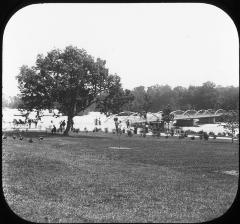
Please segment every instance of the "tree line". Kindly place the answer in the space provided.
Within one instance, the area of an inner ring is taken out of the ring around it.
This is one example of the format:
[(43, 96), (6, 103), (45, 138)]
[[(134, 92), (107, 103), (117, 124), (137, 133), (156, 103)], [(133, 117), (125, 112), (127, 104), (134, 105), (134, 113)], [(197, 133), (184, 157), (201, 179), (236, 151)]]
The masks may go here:
[(204, 109), (214, 109), (237, 110), (239, 107), (239, 87), (229, 86), (225, 87), (219, 86), (212, 82), (208, 81), (199, 86), (190, 86), (187, 88), (179, 86), (172, 88), (168, 85), (161, 85), (157, 84), (149, 87), (139, 86), (133, 89), (131, 92), (134, 97), (133, 101), (128, 104), (126, 104), (124, 109), (134, 111), (157, 112), (164, 109), (167, 105), (171, 106), (172, 110), (186, 110), (193, 109), (197, 110)]
[[(212, 109), (237, 110), (239, 107), (239, 87), (229, 86), (226, 87), (218, 86), (212, 82), (208, 81), (199, 86), (189, 86), (188, 88), (179, 86), (172, 88), (168, 85), (161, 85), (157, 84), (149, 87), (140, 86), (136, 87), (132, 90), (125, 89), (116, 90), (118, 89), (112, 89), (111, 93), (105, 100), (104, 104), (92, 104), (86, 111), (102, 111), (104, 106), (107, 107), (111, 104), (111, 111), (109, 107), (109, 111), (116, 114), (122, 110), (126, 110), (139, 112), (144, 111), (153, 112), (157, 112), (164, 109), (169, 104), (173, 110), (184, 110), (193, 109), (197, 110), (204, 109)], [(21, 102), (21, 98), (17, 96), (10, 97), (8, 98), (3, 95), (2, 102), (2, 107), (17, 108)], [(104, 98), (104, 92), (101, 97)]]

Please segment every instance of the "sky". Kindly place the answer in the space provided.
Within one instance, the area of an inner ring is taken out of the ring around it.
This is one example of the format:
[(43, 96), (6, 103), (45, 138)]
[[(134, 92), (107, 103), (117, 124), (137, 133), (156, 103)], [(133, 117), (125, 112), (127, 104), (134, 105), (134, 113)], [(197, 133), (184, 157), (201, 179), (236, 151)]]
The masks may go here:
[(63, 49), (67, 46), (71, 45), (84, 49), (95, 58), (99, 57), (107, 61), (107, 66), (111, 74), (118, 74), (121, 78), (123, 88), (132, 89), (137, 86), (142, 85), (146, 87), (157, 84), (162, 85), (168, 84), (172, 87), (180, 86), (199, 85), (207, 81), (211, 81), (218, 85), (227, 86), (239, 86), (239, 43), (237, 30), (231, 18), (221, 9), (209, 4), (191, 3), (158, 3), (118, 4), (114, 3), (106, 4), (89, 3), (69, 4), (51, 4), (40, 4), (30, 5), (19, 10), (11, 17), (5, 28), (3, 39), (3, 57), (2, 92), (8, 96), (13, 96), (19, 93), (16, 78), (22, 65), (34, 66), (38, 54), (45, 54), (55, 48)]

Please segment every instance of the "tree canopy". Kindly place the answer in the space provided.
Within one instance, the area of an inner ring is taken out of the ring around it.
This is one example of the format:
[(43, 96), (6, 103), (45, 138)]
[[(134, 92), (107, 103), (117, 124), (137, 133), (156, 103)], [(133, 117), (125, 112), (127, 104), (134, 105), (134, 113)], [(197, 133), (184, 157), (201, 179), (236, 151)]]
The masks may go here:
[(187, 88), (180, 86), (178, 86), (172, 89), (169, 85), (161, 85), (157, 84), (147, 88), (142, 86), (135, 87), (132, 91), (132, 93), (135, 97), (134, 101), (133, 99), (131, 110), (135, 111), (144, 110), (144, 109), (150, 112), (157, 112), (164, 109), (169, 104), (173, 110), (186, 110), (193, 109), (197, 110), (204, 109), (213, 109), (236, 110), (239, 106), (239, 87), (228, 86), (228, 87), (217, 86), (212, 82), (207, 81), (200, 86), (193, 86), (191, 85)]
[(106, 67), (106, 61), (98, 58), (96, 60), (83, 49), (78, 49), (77, 47), (69, 46), (63, 50), (55, 49), (47, 53), (47, 55), (37, 55), (36, 66), (30, 67), (25, 65), (20, 68), (20, 72), (17, 78), (21, 95), (22, 104), (18, 107), (30, 111), (34, 109), (39, 110), (56, 108), (62, 113), (68, 116), (68, 120), (67, 127), (64, 134), (68, 134), (72, 121), (73, 117), (97, 101), (103, 92), (106, 96), (113, 93), (113, 89), (120, 89), (120, 78), (116, 75), (110, 75), (108, 70)]

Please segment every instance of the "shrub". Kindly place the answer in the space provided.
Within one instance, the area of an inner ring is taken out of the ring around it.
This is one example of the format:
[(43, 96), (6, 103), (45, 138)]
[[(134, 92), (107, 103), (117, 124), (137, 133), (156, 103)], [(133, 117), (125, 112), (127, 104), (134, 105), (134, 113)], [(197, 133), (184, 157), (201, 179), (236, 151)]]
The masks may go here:
[(191, 136), (191, 140), (195, 140), (195, 136)]
[(209, 136), (205, 131), (203, 134), (203, 136), (204, 140), (208, 140)]
[(127, 136), (130, 137), (134, 136), (133, 135), (131, 131), (129, 129), (127, 132)]
[(209, 136), (214, 136), (216, 134), (213, 132), (209, 132)]

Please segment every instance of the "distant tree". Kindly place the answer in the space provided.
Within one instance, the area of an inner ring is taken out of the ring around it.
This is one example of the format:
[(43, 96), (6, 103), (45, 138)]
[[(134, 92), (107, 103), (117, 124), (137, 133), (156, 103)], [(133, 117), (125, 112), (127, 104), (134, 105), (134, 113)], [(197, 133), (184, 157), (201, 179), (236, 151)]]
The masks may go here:
[(5, 94), (2, 94), (2, 105), (3, 109), (4, 107), (8, 107), (8, 100)]
[(17, 108), (19, 107), (17, 106), (21, 104), (21, 100), (19, 96), (10, 96), (8, 97), (4, 94), (2, 94), (2, 107)]
[(132, 93), (134, 97), (134, 99), (132, 103), (132, 110), (138, 112), (143, 112), (147, 113), (149, 110), (152, 104), (151, 99), (149, 95), (146, 91), (144, 86), (138, 86), (133, 89)]
[(175, 99), (175, 103), (174, 106), (175, 110), (184, 109), (186, 108), (187, 103), (186, 99), (187, 89), (181, 86), (176, 86), (178, 87), (173, 88), (173, 98)]
[(197, 109), (206, 109), (215, 108), (217, 95), (216, 87), (215, 83), (209, 81), (204, 83), (203, 83), (201, 87), (199, 88), (198, 97), (198, 101), (197, 99), (198, 105), (197, 103), (198, 107)]
[(225, 124), (225, 129), (229, 131), (231, 134), (232, 142), (233, 144), (233, 140), (236, 128), (237, 129), (239, 129), (239, 110), (232, 110), (227, 112), (222, 115), (223, 120)]
[(173, 122), (174, 117), (171, 113), (172, 110), (170, 105), (167, 105), (163, 110), (162, 116), (162, 120), (166, 123), (167, 123), (168, 127), (167, 125), (168, 129), (167, 127), (167, 133), (169, 133), (169, 125), (172, 120)]
[(132, 109), (132, 105), (134, 98), (134, 96), (131, 90), (127, 89), (125, 89), (124, 92), (123, 100), (124, 104), (122, 106), (122, 110), (126, 110), (128, 111)]
[(18, 107), (21, 103), (21, 98), (18, 96), (12, 96), (14, 97), (10, 97), (9, 107), (12, 108), (18, 108)]
[(239, 87), (228, 86), (228, 87), (217, 86), (216, 89), (217, 93), (217, 97), (216, 99), (217, 105), (216, 109), (220, 109), (219, 108), (227, 110), (236, 110), (239, 106)]
[(168, 105), (169, 104), (172, 106), (170, 107), (175, 107), (175, 101), (172, 89), (171, 88), (169, 85), (154, 85), (149, 87), (148, 86), (147, 92), (150, 97), (151, 101), (150, 111), (153, 112), (157, 112)]
[(62, 113), (68, 116), (68, 120), (66, 129), (63, 134), (67, 136), (72, 123), (73, 117), (87, 108), (97, 100), (101, 93), (108, 90), (109, 86), (115, 84), (113, 78), (108, 74), (108, 70), (105, 66), (107, 62), (99, 58), (95, 59), (83, 49), (78, 49), (77, 47), (69, 46), (62, 50), (56, 49), (48, 52), (46, 56), (41, 55), (37, 55), (36, 66), (30, 68), (27, 66), (23, 66), (20, 68), (20, 72), (17, 78), (21, 96), (22, 104), (18, 107), (30, 111), (34, 109), (39, 110), (56, 108)]

